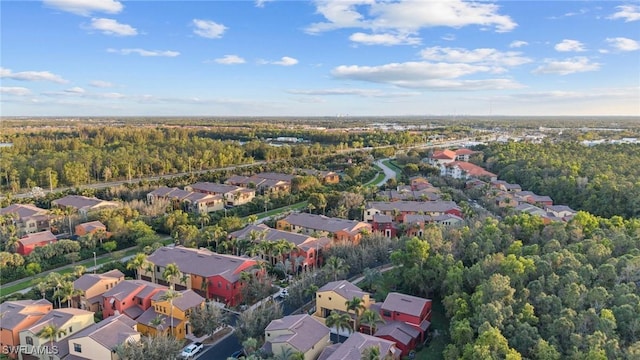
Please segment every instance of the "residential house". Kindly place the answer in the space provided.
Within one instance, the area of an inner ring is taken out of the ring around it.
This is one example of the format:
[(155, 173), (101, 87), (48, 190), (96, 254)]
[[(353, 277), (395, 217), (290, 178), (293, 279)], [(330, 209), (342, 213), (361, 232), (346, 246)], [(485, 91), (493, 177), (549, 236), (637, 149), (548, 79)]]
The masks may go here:
[[(138, 324), (137, 329), (142, 335), (154, 335), (157, 333), (170, 333), (175, 337), (180, 340), (184, 339), (186, 335), (192, 333), (189, 321), (189, 317), (193, 309), (204, 306), (205, 299), (192, 290), (182, 290), (177, 298), (173, 299), (173, 308), (172, 310), (170, 301), (165, 299), (166, 290), (162, 290), (154, 295), (151, 301), (151, 306), (141, 315), (137, 319)], [(155, 322), (160, 320), (160, 325)]]
[(335, 184), (339, 183), (340, 177), (336, 172), (330, 171), (325, 171), (313, 169), (298, 169), (297, 171), (302, 174), (311, 176), (315, 176), (324, 184)]
[(562, 205), (553, 205), (549, 206), (546, 206), (545, 209), (546, 211), (556, 217), (564, 219), (569, 219), (573, 217), (577, 212), (569, 207), (570, 206)]
[(429, 164), (433, 166), (440, 167), (445, 164), (450, 163), (456, 161), (456, 154), (453, 150), (444, 149), (446, 150), (435, 151), (429, 156), (427, 160)]
[(384, 190), (377, 193), (377, 197), (391, 201), (434, 201), (442, 199), (438, 190), (434, 188), (426, 188), (422, 190), (414, 190), (400, 189), (400, 186), (398, 190)]
[(109, 317), (96, 324), (90, 326), (69, 337), (67, 343), (69, 354), (68, 360), (84, 359), (91, 360), (119, 360), (120, 358), (114, 349), (118, 346), (127, 343), (132, 343), (140, 341), (140, 334), (137, 330), (137, 323), (122, 313), (121, 315)]
[[(330, 245), (332, 239), (324, 238), (316, 238), (309, 235), (274, 229), (262, 224), (257, 225), (251, 224), (242, 229), (229, 234), (230, 238), (245, 240), (249, 240), (253, 242), (260, 242), (264, 241), (275, 242), (279, 240), (286, 240), (297, 247), (288, 254), (284, 254), (283, 259), (288, 259), (291, 263), (292, 268), (287, 270), (294, 272), (298, 272), (319, 266), (322, 262), (321, 255), (323, 251)], [(260, 258), (274, 265), (279, 261), (278, 256), (261, 253)]]
[(48, 210), (42, 209), (30, 204), (13, 204), (0, 210), (0, 216), (12, 216), (14, 220), (14, 225), (16, 226), (17, 236), (22, 236), (27, 234), (50, 230), (52, 216), (50, 215)]
[(439, 215), (406, 215), (404, 219), (404, 223), (406, 226), (406, 235), (411, 236), (417, 236), (421, 237), (423, 234), (426, 226), (433, 224), (445, 226), (452, 226), (461, 224), (463, 222), (462, 218), (452, 214), (443, 214)]
[(99, 221), (93, 221), (84, 223), (75, 226), (75, 236), (83, 236), (89, 234), (94, 234), (97, 232), (104, 232), (108, 238), (106, 225)]
[(510, 207), (514, 207), (518, 205), (518, 201), (514, 195), (510, 193), (504, 191), (500, 191), (500, 192), (496, 194), (495, 198), (494, 198), (496, 206), (501, 207), (499, 208)]
[(73, 282), (74, 289), (82, 291), (82, 295), (72, 298), (72, 307), (87, 310), (94, 312), (102, 312), (103, 298), (103, 294), (124, 280), (125, 276), (121, 271), (116, 269), (100, 274), (85, 273)]
[(193, 192), (184, 190), (177, 188), (169, 188), (163, 186), (147, 194), (147, 200), (151, 205), (159, 199), (164, 199), (169, 201), (174, 209), (179, 209), (196, 213), (203, 214), (224, 209), (225, 201), (224, 197), (221, 195), (212, 195), (199, 192)]
[(369, 202), (366, 207), (364, 217), (365, 221), (372, 222), (375, 215), (380, 214), (391, 216), (395, 222), (403, 223), (406, 215), (424, 214), (433, 216), (445, 214), (451, 214), (462, 218), (462, 212), (455, 202), (451, 201), (429, 201), (425, 202), (413, 201), (397, 201), (395, 202)]
[(135, 320), (145, 311), (151, 306), (151, 300), (156, 293), (167, 289), (164, 286), (141, 280), (125, 280), (117, 283), (114, 287), (103, 293), (103, 318), (116, 315), (123, 314)]
[(330, 344), (330, 333), (329, 328), (313, 317), (307, 314), (286, 316), (280, 319), (273, 320), (265, 329), (265, 344), (262, 349), (268, 354), (278, 355), (288, 353), (303, 353), (305, 360), (316, 360), (324, 348)]
[[(79, 331), (88, 327), (94, 324), (94, 312), (71, 308), (61, 308), (59, 309), (54, 309), (42, 317), (35, 323), (20, 332), (20, 344), (25, 347), (24, 353), (19, 355), (19, 359), (31, 359), (50, 360), (52, 355), (57, 360), (61, 359), (68, 354), (68, 347), (65, 346), (66, 338), (75, 334)], [(38, 335), (43, 328), (50, 325), (62, 331), (53, 342), (49, 339)], [(41, 351), (42, 348), (46, 348), (50, 351)]]
[[(368, 309), (375, 301), (369, 294), (350, 282), (345, 280), (333, 281), (326, 284), (316, 291), (316, 311), (313, 315), (324, 323), (326, 318), (333, 312), (347, 313), (355, 320), (355, 314), (353, 310), (347, 310), (346, 302), (354, 298), (358, 298), (362, 300), (362, 305)], [(339, 329), (332, 329), (332, 332), (339, 332)], [(346, 336), (349, 333), (339, 333)]]
[(63, 208), (71, 208), (86, 219), (89, 212), (95, 211), (108, 208), (114, 208), (119, 206), (117, 202), (103, 200), (96, 198), (90, 198), (85, 196), (75, 195), (69, 195), (51, 202), (52, 207)]
[(409, 179), (410, 183), (411, 190), (417, 191), (433, 187), (433, 186), (425, 177), (421, 176), (414, 176)]
[(408, 356), (411, 351), (415, 349), (418, 344), (421, 343), (421, 332), (413, 326), (401, 321), (388, 321), (377, 327), (374, 336), (380, 338), (395, 342), (397, 347), (401, 350), (403, 356)]
[(40, 232), (28, 234), (24, 236), (18, 240), (18, 247), (16, 251), (19, 254), (25, 256), (29, 255), (35, 248), (51, 244), (57, 242), (57, 238), (50, 230)]
[(457, 161), (461, 161), (468, 162), (470, 159), (470, 157), (476, 154), (480, 153), (481, 152), (471, 150), (466, 148), (461, 148), (454, 151), (455, 153), (455, 160)]
[(180, 246), (173, 247), (163, 247), (157, 250), (146, 259), (152, 266), (152, 272), (145, 268), (138, 269), (142, 279), (163, 284), (169, 284), (161, 277), (167, 264), (176, 264), (183, 276), (174, 286), (176, 290), (191, 289), (207, 299), (214, 299), (232, 306), (238, 304), (241, 300), (241, 289), (240, 274), (244, 271), (254, 271), (258, 262), (254, 259), (230, 255), (219, 254), (206, 249), (193, 249)]
[(491, 181), (491, 186), (499, 190), (507, 192), (518, 192), (522, 191), (521, 185), (517, 184), (511, 184), (503, 180), (494, 180), (496, 181)]
[[(20, 332), (34, 324), (54, 308), (50, 301), (43, 299), (38, 300), (30, 300), (6, 301), (0, 304), (0, 313), (2, 316), (0, 319), (0, 349), (14, 348), (20, 344)], [(16, 359), (17, 354), (8, 354), (9, 358)]]
[(394, 292), (390, 292), (383, 303), (379, 305), (379, 311), (382, 317), (386, 321), (397, 321), (404, 322), (412, 326), (420, 332), (420, 341), (424, 341), (426, 332), (430, 326), (432, 304), (432, 300)]
[(441, 176), (448, 176), (457, 179), (485, 178), (491, 180), (497, 180), (497, 175), (490, 172), (486, 170), (481, 167), (471, 163), (462, 161), (457, 161), (444, 164), (440, 167), (441, 172)]
[(372, 222), (372, 231), (382, 233), (385, 237), (390, 238), (395, 238), (398, 234), (398, 230), (391, 216), (382, 214), (374, 214)]
[(203, 193), (213, 195), (221, 195), (225, 198), (226, 205), (233, 206), (243, 205), (251, 201), (255, 196), (255, 190), (232, 185), (211, 183), (209, 182), (199, 182), (185, 187), (186, 191)]
[(526, 197), (527, 202), (531, 203), (532, 204), (539, 204), (546, 207), (551, 206), (553, 205), (553, 201), (551, 197), (547, 196), (533, 194)]
[(489, 185), (485, 182), (479, 179), (477, 179), (471, 178), (473, 179), (469, 179), (465, 184), (466, 189), (484, 189)]
[(281, 230), (308, 233), (306, 234), (318, 233), (322, 236), (328, 236), (331, 234), (335, 241), (348, 241), (358, 244), (362, 236), (362, 232), (371, 232), (372, 228), (370, 224), (354, 220), (349, 220), (306, 213), (293, 213), (282, 219), (277, 221), (276, 225), (277, 229)]
[(233, 185), (248, 188), (252, 188), (257, 189), (261, 193), (288, 192), (291, 188), (291, 183), (295, 175), (269, 172), (265, 172), (247, 176), (235, 175), (229, 178), (225, 182), (225, 184)]
[(326, 347), (317, 360), (362, 360), (367, 349), (373, 347), (379, 347), (379, 359), (385, 359), (400, 360), (402, 351), (396, 346), (396, 342), (356, 332), (349, 336), (345, 342), (336, 344)]

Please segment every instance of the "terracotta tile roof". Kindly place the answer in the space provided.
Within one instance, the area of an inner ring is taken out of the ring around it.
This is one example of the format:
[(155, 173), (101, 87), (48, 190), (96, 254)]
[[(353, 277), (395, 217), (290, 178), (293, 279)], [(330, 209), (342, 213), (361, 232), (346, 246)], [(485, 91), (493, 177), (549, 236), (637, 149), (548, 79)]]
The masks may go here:
[(84, 337), (88, 337), (99, 343), (105, 348), (110, 350), (122, 343), (129, 338), (140, 334), (133, 329), (138, 323), (123, 314), (117, 316), (112, 316), (86, 328), (69, 337), (69, 343), (73, 343), (73, 339), (79, 339)]
[(481, 167), (471, 163), (462, 161), (456, 161), (444, 165), (447, 167), (457, 167), (466, 172), (469, 176), (478, 177), (496, 177), (497, 175), (490, 172), (486, 170)]
[(78, 227), (82, 228), (87, 232), (91, 232), (99, 229), (103, 229), (106, 230), (106, 225), (105, 225), (99, 221), (90, 221), (92, 222), (88, 222), (77, 225)]
[(0, 304), (0, 314), (2, 314), (1, 323), (1, 328), (10, 330), (17, 326), (29, 317), (38, 316), (43, 316), (46, 314), (31, 306), (36, 305), (46, 305), (53, 306), (48, 300), (42, 299), (39, 300), (29, 300), (7, 301)]
[(478, 152), (469, 149), (467, 148), (462, 148), (455, 150), (455, 154), (459, 156), (464, 155), (470, 155), (475, 154)]
[(389, 336), (401, 343), (408, 346), (412, 339), (416, 339), (420, 336), (420, 332), (414, 327), (404, 322), (398, 321), (388, 321), (382, 325), (378, 326), (374, 336), (378, 337), (381, 336)]
[(431, 156), (432, 159), (453, 160), (454, 160), (456, 156), (456, 152), (446, 149), (448, 150), (439, 151), (435, 151)]
[(244, 257), (214, 253), (206, 249), (196, 249), (186, 248), (182, 246), (177, 246), (173, 247), (164, 247), (157, 250), (147, 258), (148, 261), (158, 266), (164, 267), (171, 263), (176, 263), (182, 273), (193, 274), (206, 277), (221, 276), (231, 282), (235, 282), (239, 279), (240, 267), (248, 262), (255, 264), (255, 260)]
[(18, 242), (25, 246), (42, 243), (43, 242), (56, 242), (57, 240), (56, 236), (52, 232), (47, 230), (48, 231), (44, 231), (36, 233), (28, 234), (18, 240)]
[(354, 220), (349, 220), (338, 218), (333, 218), (322, 215), (318, 215), (306, 213), (292, 213), (284, 219), (287, 222), (292, 225), (298, 226), (309, 229), (321, 231), (325, 231), (334, 233), (340, 231), (345, 231), (351, 233), (357, 232), (362, 228), (370, 228), (368, 224)]
[(229, 234), (230, 237), (241, 239), (250, 239), (251, 233), (252, 231), (265, 234), (264, 240), (269, 241), (275, 241), (283, 239), (298, 246), (307, 241), (314, 238), (308, 235), (280, 230), (271, 228), (263, 224), (255, 225), (251, 224), (242, 229)]
[(31, 326), (24, 330), (28, 330), (35, 334), (39, 332), (42, 328), (48, 325), (52, 325), (58, 328), (62, 328), (67, 322), (75, 316), (89, 315), (93, 316), (93, 312), (85, 310), (72, 308), (62, 308), (58, 309), (54, 309), (45, 315), (41, 318), (35, 323)]
[(86, 291), (97, 284), (102, 280), (111, 280), (120, 278), (124, 278), (124, 274), (119, 270), (115, 269), (105, 273), (99, 274), (84, 274), (73, 282), (74, 288), (79, 290)]
[(330, 282), (318, 289), (317, 292), (321, 292), (332, 291), (338, 294), (347, 300), (350, 300), (355, 297), (362, 299), (364, 298), (364, 296), (369, 294), (350, 282), (345, 280), (336, 281)]
[[(266, 341), (272, 343), (284, 343), (288, 344), (299, 351), (305, 353), (322, 340), (323, 338), (328, 336), (330, 332), (329, 328), (313, 317), (304, 313), (303, 315), (294, 315), (286, 316), (280, 319), (274, 320), (266, 327), (265, 332)], [(266, 336), (270, 331), (287, 330), (290, 334), (281, 335), (274, 338)]]
[(91, 198), (83, 196), (75, 195), (69, 195), (59, 199), (51, 201), (53, 205), (68, 207), (74, 208), (78, 210), (85, 209), (90, 209), (98, 207), (107, 206), (118, 206), (118, 204), (114, 202), (103, 200), (96, 198)]
[(369, 202), (367, 205), (367, 209), (376, 209), (382, 211), (392, 211), (396, 209), (402, 212), (423, 212), (427, 213), (432, 212), (445, 212), (451, 210), (461, 210), (454, 201), (430, 201), (426, 202), (412, 201), (397, 201), (395, 202)]
[(13, 204), (9, 206), (1, 209), (0, 210), (0, 215), (11, 214), (17, 214), (19, 220), (27, 219), (37, 215), (44, 215), (48, 214), (48, 210), (42, 209), (30, 204)]
[[(198, 294), (192, 290), (189, 289), (179, 292), (181, 295), (173, 300), (173, 305), (177, 308), (183, 311), (199, 306), (206, 300)], [(158, 302), (163, 301), (162, 298), (167, 291), (163, 290), (154, 295), (151, 300)]]
[(395, 355), (399, 355), (401, 351), (395, 347), (395, 342), (356, 332), (349, 336), (347, 340), (338, 346), (330, 355), (326, 356), (321, 355), (318, 360), (361, 360), (362, 355), (367, 348), (374, 346), (378, 346), (380, 350), (380, 357), (382, 358), (388, 354), (391, 353)]
[(389, 292), (381, 307), (382, 310), (385, 310), (397, 312), (419, 317), (427, 303), (431, 303), (431, 300), (395, 292)]

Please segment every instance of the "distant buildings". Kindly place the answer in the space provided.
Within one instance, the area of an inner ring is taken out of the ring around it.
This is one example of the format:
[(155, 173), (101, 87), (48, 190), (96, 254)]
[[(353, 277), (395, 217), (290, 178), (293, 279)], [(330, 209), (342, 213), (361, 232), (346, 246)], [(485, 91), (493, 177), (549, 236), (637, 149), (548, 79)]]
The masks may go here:
[(332, 236), (335, 241), (347, 241), (358, 244), (362, 236), (363, 232), (371, 232), (372, 229), (370, 224), (354, 220), (349, 220), (338, 218), (333, 218), (322, 215), (318, 215), (306, 213), (293, 213), (282, 219), (277, 221), (276, 225), (277, 229), (282, 230), (296, 232), (302, 232), (308, 234), (320, 234), (320, 236)]

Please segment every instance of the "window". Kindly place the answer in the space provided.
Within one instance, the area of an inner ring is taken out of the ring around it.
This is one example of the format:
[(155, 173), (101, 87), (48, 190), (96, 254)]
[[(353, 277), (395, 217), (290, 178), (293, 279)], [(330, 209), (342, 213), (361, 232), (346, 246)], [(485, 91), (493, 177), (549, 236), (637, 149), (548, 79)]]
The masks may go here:
[(383, 310), (382, 315), (386, 317), (391, 317), (391, 312), (387, 310)]
[(33, 338), (29, 336), (27, 336), (26, 339), (26, 344), (29, 345), (33, 345)]
[(328, 298), (330, 302), (332, 299), (331, 297)]
[(106, 290), (110, 289), (109, 288), (109, 285), (107, 285), (109, 284), (105, 285)]
[(228, 284), (226, 284), (226, 289), (229, 290), (230, 289), (230, 285)]
[(82, 352), (82, 348), (81, 344), (75, 343), (73, 343), (74, 351), (80, 353)]
[(69, 333), (72, 333), (73, 331), (73, 329), (71, 325), (68, 330)]
[(222, 283), (220, 282), (218, 282), (218, 288), (221, 288)]

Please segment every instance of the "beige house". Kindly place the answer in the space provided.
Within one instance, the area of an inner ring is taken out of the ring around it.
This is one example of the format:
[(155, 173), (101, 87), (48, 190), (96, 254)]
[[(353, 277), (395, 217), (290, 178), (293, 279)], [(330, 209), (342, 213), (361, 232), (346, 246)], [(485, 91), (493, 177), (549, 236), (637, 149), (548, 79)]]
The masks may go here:
[(77, 195), (69, 195), (51, 202), (52, 207), (65, 208), (70, 208), (76, 211), (86, 219), (88, 212), (109, 208), (114, 208), (120, 205), (116, 202), (103, 200), (93, 197), (93, 198)]
[(324, 348), (330, 344), (330, 331), (326, 326), (308, 314), (286, 316), (280, 319), (274, 320), (265, 328), (265, 344), (262, 349), (267, 353), (277, 355), (284, 354), (288, 352), (295, 353), (304, 353), (304, 360), (316, 360)]
[[(61, 308), (52, 310), (31, 326), (25, 329), (20, 332), (20, 344), (27, 347), (24, 352), (19, 354), (19, 359), (59, 360), (68, 355), (68, 347), (65, 346), (66, 338), (94, 324), (94, 312), (71, 308)], [(53, 342), (49, 339), (37, 335), (44, 327), (51, 325), (62, 331)], [(35, 351), (46, 347), (48, 351)]]
[(212, 183), (208, 182), (198, 182), (198, 183), (187, 186), (183, 189), (190, 192), (194, 192), (212, 195), (220, 195), (224, 198), (226, 205), (233, 206), (243, 205), (251, 201), (255, 196), (255, 190), (232, 185)]
[(72, 299), (72, 307), (97, 312), (102, 311), (102, 295), (107, 291), (111, 289), (120, 282), (124, 280), (124, 274), (118, 270), (113, 270), (108, 272), (100, 274), (85, 274), (76, 280), (74, 282), (74, 289), (83, 291), (83, 295)]
[(117, 346), (126, 342), (136, 342), (140, 340), (140, 334), (137, 330), (137, 322), (124, 315), (110, 317), (83, 330), (68, 338), (68, 343), (69, 359), (108, 360), (119, 360), (120, 358), (113, 349)]
[(346, 302), (354, 298), (358, 298), (362, 300), (362, 305), (368, 309), (371, 304), (375, 303), (375, 300), (371, 299), (370, 294), (364, 291), (357, 286), (345, 280), (341, 280), (328, 283), (316, 291), (316, 311), (313, 315), (318, 318), (323, 322), (331, 313), (333, 311), (349, 313), (353, 314), (353, 311), (347, 311), (347, 307)]
[(0, 215), (10, 215), (14, 218), (18, 237), (22, 237), (24, 235), (43, 231), (50, 230), (50, 222), (52, 218), (48, 210), (42, 209), (30, 204), (13, 204), (0, 210)]

